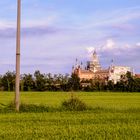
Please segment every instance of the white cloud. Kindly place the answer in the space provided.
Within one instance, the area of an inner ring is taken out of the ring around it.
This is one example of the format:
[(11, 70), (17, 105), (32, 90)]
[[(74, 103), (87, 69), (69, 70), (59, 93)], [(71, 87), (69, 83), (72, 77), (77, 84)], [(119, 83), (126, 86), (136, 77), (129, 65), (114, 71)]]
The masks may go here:
[(102, 49), (105, 50), (111, 50), (115, 48), (116, 44), (114, 40), (112, 39), (108, 39), (106, 42), (106, 43), (103, 47)]
[(25, 27), (31, 28), (29, 27), (35, 27), (46, 26), (50, 26), (54, 24), (52, 23), (55, 23), (57, 19), (57, 16), (53, 15), (49, 16), (47, 18), (43, 18), (38, 20), (38, 19), (27, 20), (22, 22), (22, 27), (26, 28)]
[(107, 39), (104, 44), (99, 46), (94, 47), (90, 46), (92, 47), (86, 47), (86, 49), (88, 53), (88, 54), (92, 54), (95, 49), (99, 54), (105, 53), (109, 54), (108, 53), (112, 55), (123, 55), (124, 52), (132, 52), (131, 55), (134, 51), (135, 53), (136, 48), (140, 46), (140, 43), (137, 43), (133, 45), (131, 44), (126, 43), (120, 44), (119, 42), (115, 42), (114, 40), (110, 38), (111, 39)]
[[(53, 24), (55, 22), (56, 18), (55, 16), (51, 16), (46, 19), (37, 20), (37, 19), (22, 21), (21, 23), (21, 27), (24, 28), (36, 27), (49, 26)], [(15, 28), (16, 28), (16, 21), (1, 20), (0, 21), (0, 29)]]
[(92, 53), (95, 49), (94, 47), (87, 47), (86, 49), (88, 53)]
[(16, 23), (9, 21), (0, 20), (0, 29), (3, 29), (12, 28), (16, 26)]
[(135, 45), (140, 47), (140, 42), (136, 43), (137, 44)]
[[(111, 39), (107, 39), (105, 43), (103, 45), (97, 46), (96, 46), (95, 50), (97, 50), (99, 52), (114, 52), (112, 51), (117, 50), (117, 44), (114, 40), (110, 38)], [(88, 49), (90, 49), (89, 47)], [(92, 48), (92, 47), (91, 46), (91, 48)]]
[[(140, 18), (140, 6), (136, 6), (138, 7), (133, 7), (125, 8), (114, 10), (110, 13), (102, 12), (96, 13), (96, 15), (94, 14), (90, 15), (89, 20), (85, 23), (79, 24), (81, 25), (76, 28), (85, 29), (97, 28), (104, 27), (112, 27), (110, 26), (126, 29), (131, 29), (135, 28), (131, 25), (128, 25), (129, 22)], [(125, 24), (125, 26), (121, 26), (123, 25)], [(98, 15), (98, 17), (95, 16)]]

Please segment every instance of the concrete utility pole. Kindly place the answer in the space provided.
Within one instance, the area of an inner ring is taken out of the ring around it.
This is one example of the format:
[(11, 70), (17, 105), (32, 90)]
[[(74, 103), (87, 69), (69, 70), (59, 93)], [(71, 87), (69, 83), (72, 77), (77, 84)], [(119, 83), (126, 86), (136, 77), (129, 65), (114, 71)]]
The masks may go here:
[(21, 11), (21, 0), (17, 0), (17, 27), (16, 42), (16, 81), (15, 86), (16, 84), (15, 91), (15, 101), (16, 111), (19, 111), (20, 101), (20, 25)]

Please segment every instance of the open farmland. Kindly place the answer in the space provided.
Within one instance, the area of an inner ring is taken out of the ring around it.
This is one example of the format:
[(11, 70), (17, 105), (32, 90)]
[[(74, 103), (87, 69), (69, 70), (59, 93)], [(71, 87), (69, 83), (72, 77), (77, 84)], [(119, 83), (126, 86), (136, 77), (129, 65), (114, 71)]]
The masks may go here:
[[(50, 92), (37, 92), (33, 93), (29, 92), (27, 93), (21, 93), (21, 102), (27, 104), (43, 105), (52, 108), (49, 112), (35, 112), (31, 110), (30, 112), (14, 113), (0, 113), (0, 139), (7, 139), (5, 140), (11, 139), (15, 140), (16, 139), (44, 139), (57, 140), (62, 139), (60, 140), (73, 139), (81, 139), (85, 140), (88, 139), (97, 140), (101, 139), (118, 140), (140, 140), (140, 93), (102, 93), (104, 92), (96, 93), (87, 93), (81, 92), (74, 93), (76, 97), (80, 98), (83, 101), (91, 108), (89, 110), (76, 112), (67, 111), (59, 110), (62, 102), (70, 97), (70, 93)], [(14, 98), (14, 94), (12, 93), (2, 92), (4, 93), (0, 93), (0, 106), (1, 108), (5, 105), (9, 104)]]

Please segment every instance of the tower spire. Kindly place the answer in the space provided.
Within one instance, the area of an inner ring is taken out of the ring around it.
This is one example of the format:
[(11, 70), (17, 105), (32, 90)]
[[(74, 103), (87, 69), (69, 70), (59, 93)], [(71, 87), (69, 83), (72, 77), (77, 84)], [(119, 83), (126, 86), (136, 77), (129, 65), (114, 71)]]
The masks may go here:
[(91, 71), (95, 72), (101, 70), (101, 68), (98, 57), (96, 51), (95, 49), (92, 56), (92, 62), (91, 60), (89, 66)]
[(93, 54), (93, 55), (97, 55), (96, 50), (95, 48)]
[(111, 67), (114, 66), (114, 60), (112, 58), (111, 63)]

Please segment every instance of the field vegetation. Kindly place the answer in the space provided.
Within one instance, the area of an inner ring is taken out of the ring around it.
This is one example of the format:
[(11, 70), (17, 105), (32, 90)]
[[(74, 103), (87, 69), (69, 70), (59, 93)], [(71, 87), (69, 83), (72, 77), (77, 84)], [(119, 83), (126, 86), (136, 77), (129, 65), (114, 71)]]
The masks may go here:
[(21, 112), (19, 113), (14, 112), (14, 110), (10, 110), (11, 102), (14, 98), (14, 93), (8, 92), (1, 92), (0, 95), (0, 139), (10, 140), (23, 139), (41, 139), (39, 140), (46, 139), (52, 140), (81, 139), (85, 140), (87, 139), (98, 140), (102, 139), (113, 140), (140, 140), (140, 93), (121, 93), (99, 92), (77, 92), (73, 93), (74, 99), (76, 98), (86, 106), (86, 110), (80, 111), (74, 111), (68, 110), (63, 108), (63, 103), (68, 104), (71, 99), (71, 93), (67, 92), (25, 92), (21, 93)]

